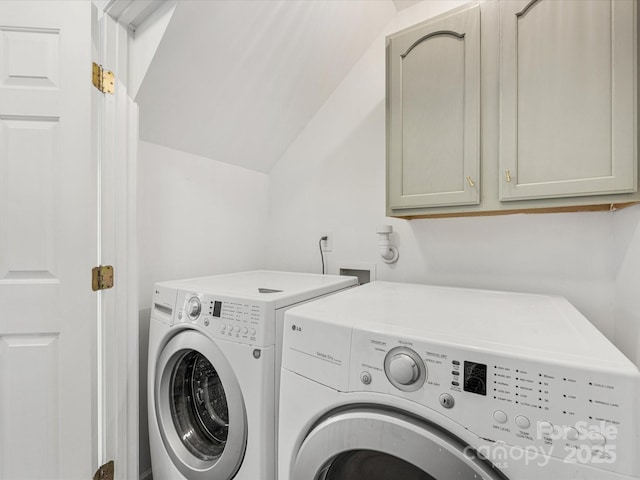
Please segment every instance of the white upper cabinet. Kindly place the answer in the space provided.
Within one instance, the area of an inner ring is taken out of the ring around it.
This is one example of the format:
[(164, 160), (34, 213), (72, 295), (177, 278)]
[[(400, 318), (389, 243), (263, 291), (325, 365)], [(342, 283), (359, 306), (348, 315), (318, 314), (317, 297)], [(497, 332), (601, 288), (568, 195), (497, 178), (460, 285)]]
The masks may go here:
[(480, 147), (480, 10), (477, 4), (453, 12), (446, 16), (390, 36), (387, 40), (387, 144), (388, 200), (390, 208), (399, 209), (454, 205), (470, 205), (479, 203)]
[(499, 197), (501, 201), (586, 196), (637, 191), (636, 124), (636, 68), (635, 9), (633, 0), (509, 0), (500, 3), (500, 58)]

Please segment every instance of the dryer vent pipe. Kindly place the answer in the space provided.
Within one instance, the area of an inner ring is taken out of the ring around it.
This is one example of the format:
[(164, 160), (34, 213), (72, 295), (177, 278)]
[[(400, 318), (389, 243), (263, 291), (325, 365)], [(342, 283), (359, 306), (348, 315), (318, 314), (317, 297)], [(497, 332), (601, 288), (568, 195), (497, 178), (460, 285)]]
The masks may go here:
[(397, 262), (399, 255), (398, 248), (391, 244), (390, 235), (393, 231), (392, 225), (383, 225), (378, 227), (377, 232), (379, 236), (379, 251), (382, 258), (384, 262), (389, 264)]

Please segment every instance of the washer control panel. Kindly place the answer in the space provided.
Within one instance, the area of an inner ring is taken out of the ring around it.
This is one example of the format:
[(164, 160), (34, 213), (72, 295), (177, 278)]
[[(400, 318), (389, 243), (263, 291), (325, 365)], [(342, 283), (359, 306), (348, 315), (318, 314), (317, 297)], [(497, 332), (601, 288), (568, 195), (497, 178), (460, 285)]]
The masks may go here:
[(274, 336), (274, 321), (266, 322), (267, 310), (263, 304), (253, 303), (245, 300), (186, 291), (178, 291), (173, 323), (194, 323), (204, 328), (208, 333), (217, 338), (255, 345), (264, 346), (272, 344)]
[(543, 357), (536, 360), (520, 355), (509, 355), (476, 347), (465, 349), (450, 342), (420, 341), (373, 332), (353, 329), (349, 381), (349, 390), (379, 392), (405, 398), (426, 406), (451, 419), (481, 438), (493, 444), (520, 447), (537, 453), (629, 475), (640, 475), (635, 457), (640, 449), (640, 373), (630, 365), (607, 369), (599, 365), (584, 365), (577, 361), (559, 363)]

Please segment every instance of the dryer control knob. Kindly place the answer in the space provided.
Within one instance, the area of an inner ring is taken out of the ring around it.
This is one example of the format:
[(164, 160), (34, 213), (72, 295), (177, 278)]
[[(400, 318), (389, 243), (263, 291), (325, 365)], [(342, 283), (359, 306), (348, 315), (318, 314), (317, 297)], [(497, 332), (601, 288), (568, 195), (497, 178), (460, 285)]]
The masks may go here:
[(197, 319), (201, 312), (201, 303), (198, 297), (193, 297), (189, 299), (187, 306), (187, 312), (189, 317), (193, 320)]
[(388, 352), (385, 358), (384, 365), (384, 369), (388, 379), (396, 388), (406, 391), (414, 391), (422, 387), (427, 377), (427, 369), (418, 353), (407, 347), (395, 347)]
[(394, 356), (389, 363), (389, 376), (402, 385), (410, 385), (416, 381), (419, 375), (419, 370), (415, 361), (408, 355), (402, 353)]

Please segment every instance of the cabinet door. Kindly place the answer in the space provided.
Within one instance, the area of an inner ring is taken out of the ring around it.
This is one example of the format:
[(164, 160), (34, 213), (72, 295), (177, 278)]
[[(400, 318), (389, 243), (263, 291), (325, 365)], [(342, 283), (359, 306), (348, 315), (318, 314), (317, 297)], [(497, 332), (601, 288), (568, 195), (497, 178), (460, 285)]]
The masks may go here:
[(516, 0), (501, 2), (501, 15), (500, 200), (564, 197), (632, 192), (637, 190), (636, 123), (636, 75), (635, 2), (631, 0)]
[(388, 202), (391, 209), (472, 204), (479, 204), (479, 158), (480, 12), (477, 4), (434, 21), (389, 37), (387, 45), (387, 164)]

